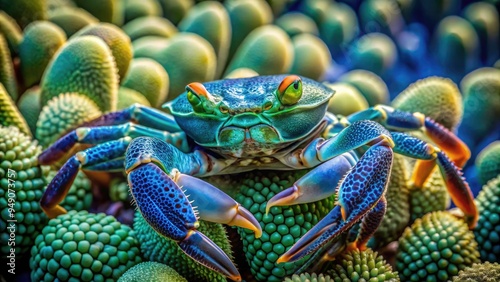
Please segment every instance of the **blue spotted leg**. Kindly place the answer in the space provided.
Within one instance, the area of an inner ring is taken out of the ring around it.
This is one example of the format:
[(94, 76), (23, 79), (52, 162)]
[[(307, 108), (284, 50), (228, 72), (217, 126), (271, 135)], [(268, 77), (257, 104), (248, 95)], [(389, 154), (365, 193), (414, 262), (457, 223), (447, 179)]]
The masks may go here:
[(126, 169), (129, 185), (134, 199), (140, 212), (146, 221), (160, 234), (176, 241), (184, 252), (196, 261), (234, 280), (242, 280), (234, 265), (223, 251), (208, 238), (197, 230), (198, 224), (197, 214), (200, 219), (247, 228), (254, 231), (256, 237), (260, 237), (262, 233), (260, 225), (250, 212), (220, 190), (208, 183), (192, 176), (204, 176), (216, 173), (227, 166), (224, 162), (216, 159), (202, 151), (195, 150), (191, 153), (184, 153), (172, 145), (155, 138), (141, 137), (133, 140), (126, 152)]

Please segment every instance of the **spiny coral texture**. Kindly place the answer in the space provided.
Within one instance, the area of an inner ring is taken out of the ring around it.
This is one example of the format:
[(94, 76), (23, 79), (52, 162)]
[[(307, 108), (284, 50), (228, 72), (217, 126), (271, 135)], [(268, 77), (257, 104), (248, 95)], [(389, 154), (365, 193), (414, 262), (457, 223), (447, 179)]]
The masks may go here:
[(444, 210), (450, 206), (450, 198), (445, 183), (439, 170), (436, 167), (422, 187), (410, 187), (410, 223), (430, 212)]
[(441, 211), (426, 214), (423, 218), (416, 220), (414, 224), (406, 229), (399, 241), (396, 266), (400, 276), (403, 281), (447, 281), (457, 274), (461, 270), (475, 263), (479, 262), (479, 253), (477, 250), (477, 243), (474, 238), (474, 234), (468, 228), (466, 223), (447, 212)]
[(470, 267), (465, 268), (465, 269), (460, 271), (458, 276), (453, 277), (453, 282), (495, 282), (500, 281), (500, 265), (497, 263), (492, 263), (487, 262), (480, 264), (474, 264)]
[(24, 31), (24, 37), (19, 47), (19, 54), (21, 61), (21, 71), (24, 81), (24, 85), (28, 87), (39, 82), (47, 65), (57, 51), (66, 41), (66, 35), (62, 29), (55, 24), (47, 21), (37, 21), (28, 25)]
[(482, 150), (477, 157), (475, 163), (478, 170), (479, 178), (482, 185), (486, 184), (490, 180), (494, 178), (498, 175), (500, 175), (500, 141), (495, 141)]
[(293, 274), (305, 261), (301, 260), (291, 263), (276, 264), (277, 259), (332, 209), (334, 205), (334, 196), (313, 203), (279, 207), (272, 207), (266, 216), (265, 211), (267, 201), (284, 189), (293, 186), (291, 185), (308, 171), (301, 171), (282, 172), (268, 171), (257, 171), (238, 175), (239, 183), (232, 184), (240, 191), (234, 199), (251, 212), (260, 223), (263, 231), (261, 238), (255, 238), (254, 233), (249, 230), (241, 228), (237, 229), (243, 242), (243, 249), (248, 263), (255, 278), (260, 281), (280, 281), (284, 278)]
[(88, 121), (101, 115), (101, 112), (95, 103), (87, 97), (77, 93), (66, 93), (55, 97), (44, 106), (41, 112), (37, 123), (36, 136), (42, 146), (48, 146), (70, 130), (73, 129), (84, 122)]
[[(46, 184), (44, 177), (47, 171), (38, 165), (37, 157), (41, 150), (36, 141), (32, 141), (30, 137), (20, 132), (18, 128), (14, 127), (6, 127), (0, 126), (0, 205), (1, 209), (0, 228), (0, 234), (1, 250), (2, 256), (7, 255), (11, 247), (8, 243), (10, 232), (7, 232), (8, 220), (17, 220), (15, 234), (15, 251), (16, 257), (21, 257), (27, 254), (33, 243), (35, 238), (46, 223), (47, 218), (40, 208), (39, 202), (43, 193), (43, 188)], [(10, 198), (15, 199), (14, 202), (9, 201)]]
[[(84, 173), (80, 171), (77, 175), (68, 192), (66, 196), (60, 204), (64, 208), (69, 211), (72, 210), (79, 211), (88, 210), (91, 206), (93, 198), (92, 191), (92, 184), (90, 180)], [(51, 170), (46, 178), (48, 184), (56, 176), (57, 171)]]
[(415, 112), (419, 112), (430, 117), (447, 128), (453, 130), (460, 122), (463, 114), (461, 93), (455, 83), (449, 79), (440, 77), (430, 77), (416, 81), (409, 86), (394, 99), (391, 105), (402, 111)]
[(118, 282), (140, 282), (144, 281), (153, 282), (187, 282), (187, 280), (180, 275), (173, 269), (165, 264), (154, 262), (142, 262), (131, 268), (121, 276), (118, 280)]
[(1, 82), (0, 84), (0, 126), (10, 126), (8, 125), (16, 126), (20, 131), (29, 136), (31, 136), (30, 130), (26, 121), (21, 114), (12, 99), (6, 91)]
[(384, 257), (370, 249), (364, 251), (354, 250), (343, 254), (334, 261), (334, 265), (326, 273), (331, 276), (333, 281), (351, 281), (355, 282), (368, 281), (386, 281), (395, 282), (400, 281), (398, 274), (398, 272), (392, 270), (392, 267), (385, 261)]
[(111, 111), (115, 110), (117, 97), (118, 85), (118, 75), (113, 56), (109, 48), (102, 39), (95, 36), (81, 36), (68, 41), (56, 54), (48, 66), (42, 79), (41, 86), (41, 91), (42, 105), (46, 105), (50, 99), (57, 96), (62, 93), (75, 92), (85, 95), (95, 102), (101, 111)]
[(387, 200), (387, 209), (383, 219), (380, 225), (376, 231), (370, 242), (370, 247), (380, 247), (398, 239), (410, 220), (409, 191), (408, 184), (408, 168), (405, 157), (399, 155), (394, 155), (392, 170), (386, 194), (385, 196)]
[(474, 233), (479, 246), (482, 261), (500, 262), (500, 175), (489, 181), (483, 188), (477, 197), (476, 202), (479, 212), (479, 220), (477, 225), (474, 230)]
[(317, 275), (316, 273), (308, 274), (310, 273), (303, 273), (299, 275), (295, 274), (290, 277), (286, 277), (283, 282), (331, 282), (336, 281), (329, 277), (331, 276), (321, 274)]
[(132, 48), (131, 44), (130, 39), (121, 29), (116, 26), (112, 24), (106, 23), (99, 23), (87, 26), (75, 34), (74, 37), (89, 35), (97, 36), (103, 40), (108, 46), (114, 58), (116, 66), (118, 70), (119, 79), (122, 79), (126, 74), (133, 56)]
[[(136, 236), (139, 241), (142, 254), (148, 260), (165, 264), (171, 267), (181, 275), (190, 281), (227, 281), (224, 276), (205, 267), (194, 261), (185, 254), (175, 242), (157, 233), (144, 219), (140, 213), (136, 213), (134, 221), (134, 229), (137, 231)], [(203, 233), (222, 249), (230, 258), (232, 253), (229, 240), (227, 238), (225, 230), (223, 226), (219, 224), (201, 221), (198, 230)]]
[(131, 228), (119, 222), (113, 217), (103, 213), (93, 214), (86, 211), (71, 211), (67, 214), (61, 215), (49, 222), (35, 240), (35, 244), (31, 250), (30, 268), (32, 281), (52, 281), (56, 280), (63, 281), (69, 280), (90, 281), (115, 281), (128, 269), (142, 261), (135, 233)]

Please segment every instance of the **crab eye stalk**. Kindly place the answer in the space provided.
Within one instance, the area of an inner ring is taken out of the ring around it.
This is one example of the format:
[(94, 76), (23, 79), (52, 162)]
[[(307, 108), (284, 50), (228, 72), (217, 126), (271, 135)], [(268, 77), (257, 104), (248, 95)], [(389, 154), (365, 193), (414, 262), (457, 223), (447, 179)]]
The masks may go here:
[(288, 106), (296, 104), (300, 99), (302, 95), (302, 82), (300, 77), (296, 75), (290, 75), (285, 78), (280, 84), (278, 88), (278, 98), (282, 104)]
[(186, 85), (187, 97), (188, 100), (192, 106), (195, 112), (204, 113), (211, 112), (210, 109), (214, 102), (214, 98), (206, 89), (202, 84), (197, 82), (194, 82)]

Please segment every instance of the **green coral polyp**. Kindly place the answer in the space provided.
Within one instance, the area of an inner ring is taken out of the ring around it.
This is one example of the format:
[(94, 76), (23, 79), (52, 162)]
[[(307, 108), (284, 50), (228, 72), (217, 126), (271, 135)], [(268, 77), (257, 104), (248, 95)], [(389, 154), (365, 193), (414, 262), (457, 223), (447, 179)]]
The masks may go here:
[(49, 222), (35, 240), (35, 244), (31, 250), (30, 268), (32, 281), (74, 280), (85, 281), (115, 281), (128, 269), (142, 261), (135, 233), (131, 228), (118, 222), (114, 217), (103, 213), (93, 214), (86, 211), (71, 211), (67, 214), (61, 215)]
[(495, 282), (500, 281), (500, 264), (486, 262), (481, 264), (474, 264), (470, 267), (465, 268), (465, 269), (460, 271), (458, 276), (453, 277), (453, 282)]
[(368, 281), (374, 281), (372, 282), (381, 281), (398, 282), (400, 279), (397, 272), (392, 270), (392, 267), (385, 261), (384, 257), (370, 249), (364, 251), (354, 250), (341, 255), (339, 258), (336, 258), (335, 263), (327, 273), (334, 281), (351, 281), (355, 282)]
[(160, 263), (154, 262), (143, 262), (131, 268), (121, 276), (118, 282), (137, 282), (144, 281), (147, 276), (147, 282), (187, 282), (187, 280), (180, 275), (173, 269), (166, 265)]
[(240, 191), (234, 199), (251, 212), (260, 223), (264, 234), (259, 238), (255, 238), (254, 233), (249, 230), (240, 228), (238, 230), (243, 242), (243, 248), (248, 263), (255, 278), (260, 281), (280, 281), (286, 277), (292, 275), (305, 261), (301, 260), (291, 263), (276, 264), (277, 259), (310, 229), (322, 219), (334, 207), (334, 196), (313, 203), (279, 207), (272, 207), (266, 216), (265, 211), (267, 201), (284, 189), (293, 186), (291, 185), (308, 171), (303, 171), (289, 172), (258, 171), (242, 174), (237, 177), (242, 182), (236, 185)]
[[(43, 193), (43, 188), (46, 184), (45, 177), (47, 171), (38, 165), (37, 157), (41, 150), (36, 141), (32, 141), (30, 137), (20, 132), (18, 128), (14, 127), (4, 127), (0, 125), (0, 205), (1, 209), (0, 216), (0, 234), (1, 250), (2, 256), (7, 255), (10, 251), (11, 246), (8, 245), (9, 235), (7, 231), (8, 220), (17, 219), (16, 225), (15, 238), (15, 250), (16, 258), (20, 258), (29, 253), (29, 250), (33, 244), (35, 238), (42, 229), (46, 222), (47, 218), (40, 208), (39, 202)], [(9, 213), (8, 198), (9, 183), (14, 184), (15, 194), (15, 202), (12, 207), (15, 212), (11, 218)]]
[[(80, 171), (77, 175), (68, 192), (64, 200), (59, 204), (68, 211), (72, 210), (79, 211), (88, 210), (91, 206), (93, 198), (92, 191), (92, 184), (90, 180), (84, 173)], [(48, 173), (47, 182), (50, 183), (55, 176), (57, 172), (53, 170)]]
[(400, 276), (403, 281), (447, 281), (457, 274), (461, 270), (475, 263), (479, 262), (479, 253), (477, 250), (477, 243), (474, 238), (474, 234), (469, 229), (466, 223), (447, 212), (441, 211), (427, 214), (422, 219), (417, 219), (413, 225), (405, 230), (399, 241), (396, 266)]

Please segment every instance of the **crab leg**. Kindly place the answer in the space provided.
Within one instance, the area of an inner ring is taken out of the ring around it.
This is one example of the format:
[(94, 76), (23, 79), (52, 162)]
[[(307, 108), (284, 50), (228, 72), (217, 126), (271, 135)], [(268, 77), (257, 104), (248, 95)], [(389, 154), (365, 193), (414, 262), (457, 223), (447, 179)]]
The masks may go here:
[[(340, 184), (338, 195), (338, 205), (315, 226), (310, 230), (285, 253), (278, 259), (277, 263), (284, 262), (295, 261), (315, 251), (345, 231), (357, 222), (378, 204), (385, 192), (390, 174), (393, 155), (392, 150), (388, 144), (382, 137), (379, 142), (370, 147)], [(375, 231), (378, 226), (374, 226), (374, 224), (366, 224), (365, 233), (369, 234)]]
[(116, 169), (123, 168), (123, 159), (120, 161), (115, 161), (124, 155), (127, 147), (131, 141), (131, 137), (127, 137), (104, 143), (80, 152), (71, 157), (61, 168), (53, 179), (48, 185), (46, 190), (43, 195), (40, 204), (43, 211), (47, 214), (49, 218), (53, 218), (61, 214), (65, 214), (66, 210), (62, 207), (59, 204), (66, 196), (78, 172), (81, 168), (94, 167), (100, 164), (107, 164), (104, 168), (111, 169)]
[(63, 137), (59, 139), (53, 144), (39, 155), (38, 159), (40, 164), (49, 165), (57, 161), (73, 148), (75, 144), (97, 144), (118, 139), (127, 136), (133, 137), (146, 136), (155, 137), (176, 145), (182, 148), (188, 147), (186, 137), (183, 132), (171, 133), (128, 122), (120, 125), (89, 127), (80, 127), (70, 132)]
[(239, 274), (233, 264), (226, 255), (207, 238), (196, 230), (198, 223), (195, 215), (197, 210), (190, 204), (196, 205), (201, 218), (216, 222), (225, 223), (251, 229), (259, 236), (262, 231), (258, 222), (251, 213), (215, 187), (191, 176), (203, 176), (217, 173), (228, 165), (223, 161), (218, 160), (200, 150), (189, 154), (183, 153), (172, 145), (157, 139), (146, 137), (140, 137), (133, 140), (127, 151), (126, 158), (126, 170), (133, 197), (139, 210), (147, 222), (159, 233), (178, 242), (180, 247), (185, 253), (196, 261), (229, 277), (234, 280), (241, 280)]

